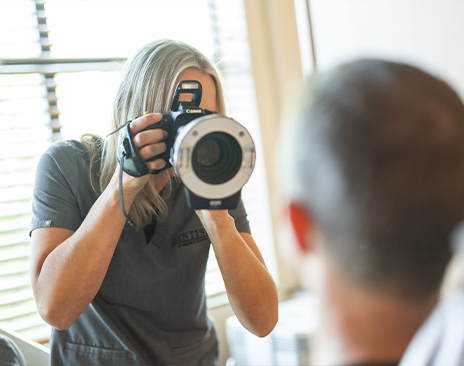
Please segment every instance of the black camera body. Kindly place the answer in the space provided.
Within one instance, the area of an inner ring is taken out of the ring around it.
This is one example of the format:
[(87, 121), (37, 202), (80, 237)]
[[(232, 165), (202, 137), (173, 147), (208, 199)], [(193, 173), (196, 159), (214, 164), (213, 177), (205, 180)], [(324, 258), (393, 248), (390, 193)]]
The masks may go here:
[[(144, 130), (155, 129), (162, 129), (168, 132), (168, 136), (164, 141), (167, 147), (166, 151), (149, 159), (149, 162), (160, 158), (166, 160), (166, 166), (161, 170), (150, 171), (145, 163), (138, 155), (133, 142), (133, 135), (129, 127), (130, 120), (121, 127), (117, 150), (117, 159), (123, 169), (127, 174), (138, 177), (148, 174), (156, 174), (173, 166), (184, 185), (189, 207), (195, 209), (235, 209), (239, 201), (242, 187), (250, 176), (255, 164), (255, 149), (253, 141), (247, 130), (235, 120), (222, 115), (214, 114), (210, 111), (199, 107), (202, 95), (201, 83), (194, 80), (184, 80), (177, 85), (170, 110), (162, 115), (162, 121), (149, 126)], [(185, 101), (179, 101), (181, 94), (192, 94), (191, 100)]]
[[(147, 127), (145, 130), (156, 129), (163, 129), (168, 133), (168, 137), (164, 141), (167, 147), (166, 151), (147, 160), (152, 161), (160, 158), (166, 160), (166, 165), (163, 169), (150, 171), (144, 161), (137, 155), (133, 141), (133, 135), (130, 130), (129, 125), (129, 120), (120, 132), (117, 156), (119, 164), (124, 155), (125, 159), (124, 166), (124, 171), (131, 176), (139, 177), (148, 174), (156, 174), (171, 167), (170, 158), (171, 151), (177, 134), (180, 128), (195, 119), (212, 113), (211, 111), (200, 109), (199, 105), (201, 101), (202, 93), (202, 88), (200, 83), (196, 81), (182, 81), (177, 85), (171, 108), (168, 112), (162, 115), (162, 120)], [(182, 93), (192, 93), (192, 100), (185, 102), (179, 102), (179, 98)]]

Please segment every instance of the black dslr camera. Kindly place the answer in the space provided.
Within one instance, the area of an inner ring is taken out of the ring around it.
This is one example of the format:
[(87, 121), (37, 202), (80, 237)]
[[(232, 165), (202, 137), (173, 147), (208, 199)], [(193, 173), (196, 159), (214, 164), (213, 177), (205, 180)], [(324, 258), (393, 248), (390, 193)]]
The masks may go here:
[[(146, 128), (147, 130), (160, 128), (168, 132), (168, 136), (165, 140), (168, 149), (163, 153), (153, 157), (148, 160), (163, 159), (168, 163), (162, 170), (149, 171), (145, 163), (138, 155), (132, 141), (133, 137), (129, 127), (129, 122), (121, 127), (117, 151), (117, 159), (124, 171), (130, 175), (139, 177), (148, 174), (156, 174), (168, 168), (173, 166), (184, 185), (189, 207), (193, 209), (231, 209), (236, 208), (239, 201), (242, 187), (248, 180), (254, 168), (255, 162), (255, 145), (249, 133), (241, 124), (230, 118), (199, 108), (202, 95), (201, 83), (194, 80), (180, 81), (176, 88), (170, 111), (164, 114), (161, 121)], [(191, 94), (192, 98), (188, 101), (179, 101), (180, 94)]]

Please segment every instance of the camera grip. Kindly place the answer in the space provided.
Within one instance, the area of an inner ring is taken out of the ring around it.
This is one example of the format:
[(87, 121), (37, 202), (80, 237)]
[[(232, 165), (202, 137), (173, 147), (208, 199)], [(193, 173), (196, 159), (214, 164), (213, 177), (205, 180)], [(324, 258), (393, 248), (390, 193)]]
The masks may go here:
[(117, 159), (119, 163), (123, 169), (126, 173), (132, 176), (139, 177), (145, 175), (149, 173), (148, 169), (145, 163), (138, 155), (136, 151), (135, 147), (133, 143), (133, 136), (131, 131), (129, 127), (131, 121), (128, 121), (119, 132), (119, 136), (117, 148)]

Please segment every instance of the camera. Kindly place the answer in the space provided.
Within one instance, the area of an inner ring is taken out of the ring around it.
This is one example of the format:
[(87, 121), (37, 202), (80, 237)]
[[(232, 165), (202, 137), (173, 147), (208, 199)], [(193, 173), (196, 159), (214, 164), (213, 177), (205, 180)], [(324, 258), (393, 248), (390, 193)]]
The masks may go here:
[[(144, 161), (138, 156), (132, 141), (133, 137), (129, 127), (130, 120), (121, 127), (117, 150), (117, 159), (123, 170), (130, 175), (139, 177), (148, 174), (156, 174), (170, 167), (174, 167), (178, 176), (184, 185), (189, 207), (193, 209), (233, 209), (237, 207), (243, 186), (248, 180), (254, 168), (256, 155), (254, 143), (248, 131), (239, 123), (233, 119), (199, 107), (202, 95), (202, 88), (201, 83), (195, 80), (183, 80), (176, 86), (170, 110), (162, 115), (162, 121), (149, 126), (144, 130), (160, 128), (168, 132), (168, 136), (164, 141), (167, 147), (165, 152), (149, 159), (150, 161), (161, 158), (167, 162), (166, 166), (160, 170), (150, 171)], [(184, 101), (179, 100), (182, 94), (192, 95), (190, 100)]]

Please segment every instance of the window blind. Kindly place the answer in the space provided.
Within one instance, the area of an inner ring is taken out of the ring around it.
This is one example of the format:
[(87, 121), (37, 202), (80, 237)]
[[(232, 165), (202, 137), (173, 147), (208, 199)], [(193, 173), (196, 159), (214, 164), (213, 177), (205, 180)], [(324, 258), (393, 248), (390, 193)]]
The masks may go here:
[(0, 327), (5, 327), (40, 343), (48, 343), (50, 328), (38, 314), (31, 287), (29, 269), (30, 239), (28, 234), (31, 217), (31, 201), (37, 160), (50, 143), (61, 138), (60, 112), (57, 105), (56, 81), (55, 76), (63, 72), (77, 72), (81, 70), (113, 70), (120, 67), (115, 64), (116, 59), (88, 59), (52, 58), (46, 20), (45, 5), (43, 1), (15, 0), (0, 2), (0, 53), (2, 57), (0, 61)]
[[(49, 329), (38, 315), (30, 285), (29, 266), (29, 229), (35, 158), (47, 147), (48, 129), (45, 125), (49, 122), (47, 92), (43, 75), (38, 73), (17, 74), (1, 73), (0, 78), (0, 325), (19, 332), (29, 338), (45, 343), (48, 339)], [(38, 57), (41, 52), (37, 13), (37, 8), (32, 1), (19, 0), (0, 2), (0, 53), (3, 58), (29, 58)]]
[[(0, 20), (9, 20), (1, 23), (0, 54), (0, 178), (0, 327), (7, 327), (39, 342), (47, 342), (50, 329), (40, 318), (33, 299), (28, 272), (29, 244), (28, 230), (30, 219), (32, 191), (36, 160), (50, 143), (62, 138), (79, 139), (81, 134), (88, 132), (104, 135), (108, 132), (113, 97), (117, 85), (122, 60), (130, 56), (142, 45), (157, 38), (174, 38), (193, 44), (209, 57), (218, 60), (224, 76), (229, 115), (246, 126), (255, 140), (257, 152), (257, 166), (250, 180), (241, 192), (249, 215), (253, 235), (264, 256), (269, 269), (276, 279), (276, 268), (259, 124), (256, 108), (244, 9), (242, 0), (183, 0), (175, 1), (121, 0), (117, 1), (95, 0), (91, 2), (75, 1), (5, 0), (0, 3)], [(224, 285), (212, 251), (206, 273), (206, 291), (210, 298), (225, 292)], [(102, 16), (111, 7), (111, 18)], [(159, 16), (174, 13), (175, 17)], [(83, 18), (87, 26), (82, 27)]]

